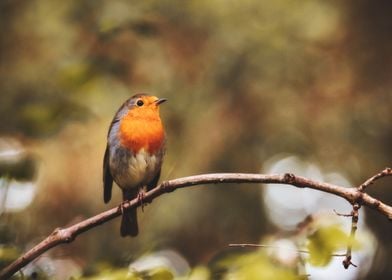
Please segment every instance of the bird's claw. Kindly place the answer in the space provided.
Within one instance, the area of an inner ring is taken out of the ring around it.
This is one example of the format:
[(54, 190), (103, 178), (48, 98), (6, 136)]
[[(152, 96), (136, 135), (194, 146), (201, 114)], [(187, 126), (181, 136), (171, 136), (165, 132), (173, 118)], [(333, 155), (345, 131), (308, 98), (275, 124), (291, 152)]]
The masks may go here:
[(127, 201), (122, 201), (120, 205), (119, 206), (122, 216), (124, 213), (124, 206)]
[(148, 204), (144, 202), (145, 198), (145, 192), (144, 190), (140, 190), (138, 193), (137, 197), (138, 203), (140, 203), (141, 208), (144, 213), (144, 205)]

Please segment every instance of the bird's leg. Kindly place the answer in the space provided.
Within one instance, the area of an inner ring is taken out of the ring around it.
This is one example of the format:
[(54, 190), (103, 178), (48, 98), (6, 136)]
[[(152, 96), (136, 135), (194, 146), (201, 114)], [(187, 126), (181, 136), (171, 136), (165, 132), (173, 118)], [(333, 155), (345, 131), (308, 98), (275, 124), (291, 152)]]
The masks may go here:
[(126, 215), (125, 214), (125, 206), (128, 202), (129, 204), (129, 200), (123, 200), (119, 206), (121, 213), (122, 216), (126, 218), (130, 221), (131, 221), (130, 217)]
[(124, 200), (124, 202), (123, 200), (119, 206), (122, 216), (123, 215), (125, 211), (125, 208), (124, 207), (126, 203), (130, 203), (129, 202), (128, 200)]
[(142, 211), (144, 212), (144, 205), (148, 203), (145, 203), (144, 201), (145, 197), (146, 189), (147, 188), (143, 187), (139, 190), (137, 197), (138, 201), (138, 203), (140, 203)]

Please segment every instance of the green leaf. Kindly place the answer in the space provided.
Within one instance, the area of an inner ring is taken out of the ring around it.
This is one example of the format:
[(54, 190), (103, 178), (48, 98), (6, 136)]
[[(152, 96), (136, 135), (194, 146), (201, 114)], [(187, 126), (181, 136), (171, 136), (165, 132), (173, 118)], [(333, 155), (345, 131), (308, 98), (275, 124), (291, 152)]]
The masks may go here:
[(296, 275), (294, 271), (289, 268), (283, 266), (273, 262), (266, 256), (263, 253), (257, 252), (245, 254), (237, 257), (230, 257), (227, 261), (222, 262), (228, 265), (227, 269), (228, 273), (225, 275), (224, 279), (230, 280), (235, 279), (242, 280), (263, 279), (286, 280), (290, 280), (301, 279), (300, 276)]
[(101, 271), (97, 274), (89, 277), (84, 277), (80, 279), (87, 280), (104, 280), (102, 279), (109, 280), (118, 280), (122, 279), (127, 280), (137, 280), (142, 279), (134, 273), (130, 272), (129, 269), (125, 268), (120, 268), (122, 269), (105, 269)]
[(188, 278), (188, 280), (206, 280), (211, 279), (211, 274), (207, 267), (199, 266), (197, 267), (195, 267), (191, 272)]
[(317, 230), (309, 237), (308, 241), (307, 248), (310, 254), (309, 257), (309, 263), (315, 266), (326, 266), (331, 260), (335, 252), (346, 247), (348, 243), (348, 237), (346, 233), (337, 225), (334, 225), (326, 227), (322, 227)]
[(15, 259), (19, 256), (20, 253), (19, 250), (14, 247), (0, 247), (0, 261), (11, 261)]
[(157, 268), (148, 272), (148, 279), (153, 280), (170, 280), (174, 279), (173, 273), (168, 269), (163, 267), (161, 268)]

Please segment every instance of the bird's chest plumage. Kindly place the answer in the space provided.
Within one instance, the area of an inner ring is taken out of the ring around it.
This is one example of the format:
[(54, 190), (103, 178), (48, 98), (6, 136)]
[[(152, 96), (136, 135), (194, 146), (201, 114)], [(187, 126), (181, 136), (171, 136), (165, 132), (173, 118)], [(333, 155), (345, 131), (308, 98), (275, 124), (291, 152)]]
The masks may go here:
[(132, 116), (125, 116), (122, 120), (114, 125), (111, 129), (109, 135), (110, 150), (109, 165), (114, 180), (122, 189), (137, 188), (143, 187), (153, 181), (156, 175), (159, 173), (162, 162), (164, 151), (164, 134), (162, 125), (159, 118), (143, 119), (132, 118)]

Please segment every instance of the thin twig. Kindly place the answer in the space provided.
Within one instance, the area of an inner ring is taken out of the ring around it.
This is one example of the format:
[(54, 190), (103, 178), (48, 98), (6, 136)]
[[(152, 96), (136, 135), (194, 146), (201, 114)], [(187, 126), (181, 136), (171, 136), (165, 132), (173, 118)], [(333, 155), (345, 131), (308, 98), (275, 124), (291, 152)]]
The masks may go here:
[(230, 244), (227, 246), (231, 247), (252, 248), (267, 248), (283, 250), (288, 251), (293, 251), (293, 252), (309, 254), (309, 251), (305, 250), (289, 248), (277, 246), (271, 245), (255, 244), (243, 243), (241, 244)]
[(377, 174), (373, 176), (367, 180), (362, 184), (358, 187), (359, 191), (363, 192), (365, 191), (367, 187), (371, 186), (375, 181), (381, 178), (388, 176), (392, 176), (392, 168), (386, 167), (388, 168), (386, 168)]
[(352, 217), (352, 213), (346, 214), (340, 213), (338, 212), (334, 209), (333, 209), (334, 213), (338, 216), (347, 217)]
[[(177, 189), (196, 185), (211, 184), (234, 183), (253, 183), (276, 184), (285, 184), (295, 186), (301, 188), (309, 188), (332, 194), (343, 198), (352, 204), (359, 202), (364, 205), (374, 209), (392, 221), (392, 207), (365, 193), (359, 191), (358, 188), (347, 188), (327, 183), (319, 182), (315, 181), (289, 173), (270, 175), (257, 174), (235, 173), (218, 173), (216, 174), (206, 174), (187, 177), (172, 180), (164, 182), (159, 185), (145, 194), (144, 199), (145, 202), (150, 202), (157, 197), (165, 193), (171, 192)], [(140, 206), (138, 199), (134, 199), (124, 203), (119, 206), (106, 211), (64, 229), (57, 229), (45, 239), (5, 268), (0, 273), (0, 279), (7, 279), (40, 255), (52, 248), (60, 244), (72, 242), (78, 235), (84, 233), (90, 229), (107, 222), (121, 215), (121, 208), (126, 209), (135, 208)]]
[[(257, 244), (247, 243), (244, 243), (240, 244), (231, 244), (227, 245), (230, 247), (253, 248), (266, 248), (277, 249), (281, 250), (297, 252), (298, 253), (309, 254), (311, 253), (307, 250), (299, 249), (295, 249), (291, 248), (283, 247), (272, 245)], [(345, 257), (346, 255), (346, 253), (336, 253), (331, 255), (331, 256), (336, 257)]]
[(345, 269), (348, 269), (350, 265), (357, 267), (357, 265), (353, 264), (351, 260), (352, 260), (352, 247), (355, 241), (355, 234), (357, 230), (358, 226), (359, 214), (360, 204), (356, 202), (353, 206), (353, 211), (352, 209), (351, 215), (352, 219), (350, 236), (349, 236), (345, 259), (342, 262)]

